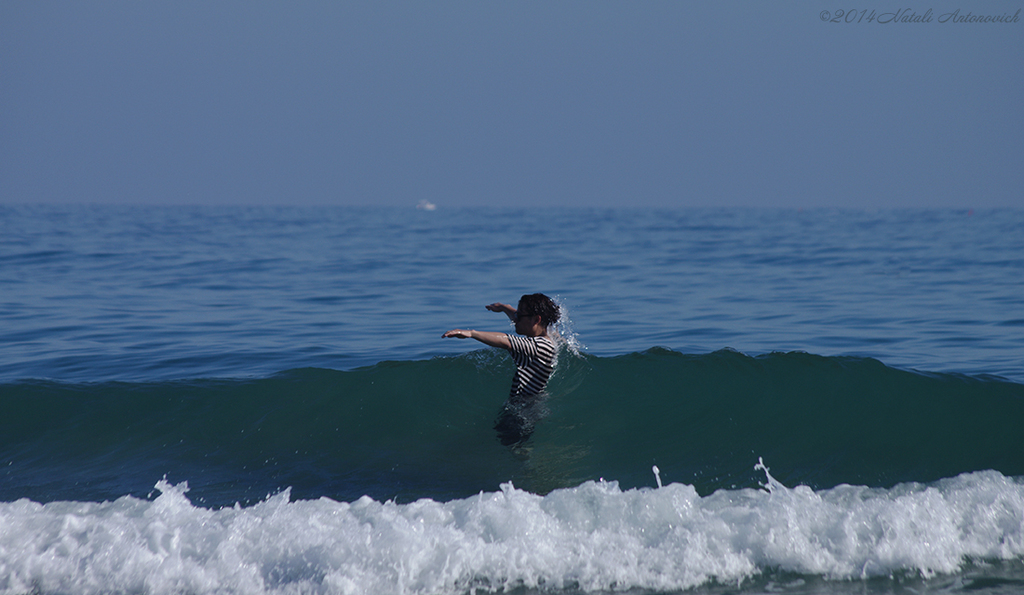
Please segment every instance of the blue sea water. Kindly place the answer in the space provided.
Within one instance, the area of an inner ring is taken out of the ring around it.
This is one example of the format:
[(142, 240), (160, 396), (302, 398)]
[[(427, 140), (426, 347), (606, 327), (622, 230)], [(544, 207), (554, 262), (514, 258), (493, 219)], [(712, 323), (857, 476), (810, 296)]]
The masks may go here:
[[(470, 592), (1015, 593), (1024, 591), (1024, 221), (1024, 211), (710, 209), (706, 210), (150, 207), (0, 206), (0, 593), (465, 593)], [(508, 355), (475, 342), (440, 338), (451, 327), (512, 331), (506, 319), (483, 306), (540, 290), (557, 298), (567, 316), (558, 329), (565, 340), (542, 422), (525, 446), (502, 447), (491, 428), (513, 374)]]

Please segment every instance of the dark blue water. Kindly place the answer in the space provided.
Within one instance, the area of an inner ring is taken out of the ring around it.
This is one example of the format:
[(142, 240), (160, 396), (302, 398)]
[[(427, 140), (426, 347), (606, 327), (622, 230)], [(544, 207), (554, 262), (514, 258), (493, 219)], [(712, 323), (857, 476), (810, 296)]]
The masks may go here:
[[(499, 209), (165, 208), (21, 206), (0, 210), (0, 593), (285, 593), (467, 592), (472, 590), (786, 592), (1014, 592), (1024, 587), (1024, 262), (1024, 211), (552, 210), (542, 213)], [(539, 290), (558, 298), (566, 313), (563, 347), (543, 422), (524, 448), (501, 447), (491, 426), (513, 375), (509, 357), (476, 342), (439, 338), (454, 327), (511, 331), (506, 319), (482, 306)]]
[(687, 353), (706, 353), (727, 347), (749, 354), (798, 350), (823, 355), (858, 355), (878, 358), (889, 365), (934, 371), (1000, 375), (1024, 381), (1021, 332), (1024, 327), (1024, 211), (881, 211), (705, 210), (659, 211), (553, 209), (542, 214), (495, 209), (420, 211), (413, 209), (42, 207), (22, 206), (0, 210), (0, 286), (3, 290), (0, 379), (43, 378), (74, 381), (263, 376), (306, 365), (345, 370), (387, 359), (410, 360), (465, 351), (473, 347), (433, 340), (453, 325), (503, 326), (481, 305), (535, 291), (557, 295), (568, 309), (579, 340), (595, 355), (619, 355), (661, 346)]

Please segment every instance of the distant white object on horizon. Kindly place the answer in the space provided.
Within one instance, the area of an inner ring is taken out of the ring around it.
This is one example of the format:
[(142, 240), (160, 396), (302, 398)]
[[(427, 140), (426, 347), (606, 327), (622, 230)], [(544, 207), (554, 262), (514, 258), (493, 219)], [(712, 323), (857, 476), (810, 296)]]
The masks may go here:
[(436, 209), (436, 205), (426, 200), (421, 200), (417, 205), (417, 209), (421, 210), (432, 211)]

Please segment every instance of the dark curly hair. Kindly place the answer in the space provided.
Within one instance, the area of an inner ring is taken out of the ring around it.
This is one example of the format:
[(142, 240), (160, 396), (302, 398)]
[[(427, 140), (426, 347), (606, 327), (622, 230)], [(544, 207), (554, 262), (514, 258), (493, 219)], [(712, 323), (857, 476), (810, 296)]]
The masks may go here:
[(545, 327), (558, 322), (560, 315), (560, 310), (558, 306), (552, 299), (545, 295), (540, 293), (536, 293), (521, 296), (518, 306), (518, 311), (524, 315), (530, 316), (539, 315)]

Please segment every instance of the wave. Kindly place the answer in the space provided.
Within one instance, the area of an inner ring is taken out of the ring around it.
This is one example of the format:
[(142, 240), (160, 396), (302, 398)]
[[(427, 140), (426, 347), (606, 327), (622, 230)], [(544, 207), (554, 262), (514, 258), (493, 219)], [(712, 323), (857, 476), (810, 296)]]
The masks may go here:
[(753, 357), (730, 351), (696, 355), (653, 349), (614, 358), (562, 353), (542, 420), (527, 443), (512, 449), (501, 446), (492, 424), (506, 396), (512, 370), (505, 354), (492, 350), (420, 361), (388, 362), (353, 370), (297, 369), (266, 378), (134, 383), (67, 383), (23, 381), (0, 386), (0, 593), (462, 593), (479, 591), (659, 593), (698, 588), (701, 593), (768, 592), (886, 593), (895, 590), (994, 593), (1024, 589), (1024, 439), (1018, 429), (1024, 413), (1024, 386), (998, 378), (897, 370), (872, 359), (776, 353)]
[[(1024, 485), (993, 471), (962, 475), (933, 485), (909, 484), (890, 489), (844, 486), (816, 492), (807, 487), (785, 488), (761, 467), (768, 479), (764, 489), (721, 490), (703, 497), (691, 486), (676, 483), (660, 488), (621, 489), (615, 482), (592, 481), (541, 496), (503, 484), (500, 490), (445, 502), (423, 499), (405, 505), (363, 497), (349, 503), (325, 499), (292, 501), (287, 490), (250, 507), (233, 506), (214, 510), (195, 506), (186, 498), (187, 486), (158, 482), (158, 496), (148, 501), (128, 496), (104, 503), (20, 501), (0, 504), (0, 593), (69, 593), (363, 593), (572, 592), (671, 592), (703, 586), (706, 593), (767, 592), (889, 593), (895, 591), (1009, 592), (1024, 585)], [(939, 577), (957, 572), (955, 589)]]
[(764, 456), (782, 483), (822, 489), (844, 484), (886, 487), (908, 482), (931, 482), (968, 472), (994, 470), (1008, 477), (1024, 476), (1024, 386), (998, 378), (897, 370), (872, 359), (778, 352), (754, 357), (731, 351), (692, 355), (657, 348), (616, 358), (562, 354), (545, 406), (547, 413), (526, 445), (512, 450), (499, 444), (492, 424), (507, 394), (512, 369), (507, 357), (493, 349), (421, 361), (387, 362), (355, 370), (298, 369), (261, 379), (201, 379), (144, 383), (66, 383), (27, 381), (0, 385), (5, 414), (0, 421), (0, 500), (110, 500), (127, 494), (145, 498), (157, 477), (173, 483), (188, 481), (198, 502), (211, 506), (254, 503), (287, 487), (300, 500), (322, 496), (348, 502), (366, 495), (384, 501), (447, 500), (466, 497), (508, 481), (538, 495), (606, 477), (627, 488), (651, 486), (650, 465), (658, 465), (666, 482), (686, 483), (701, 493), (758, 486), (755, 461)]

